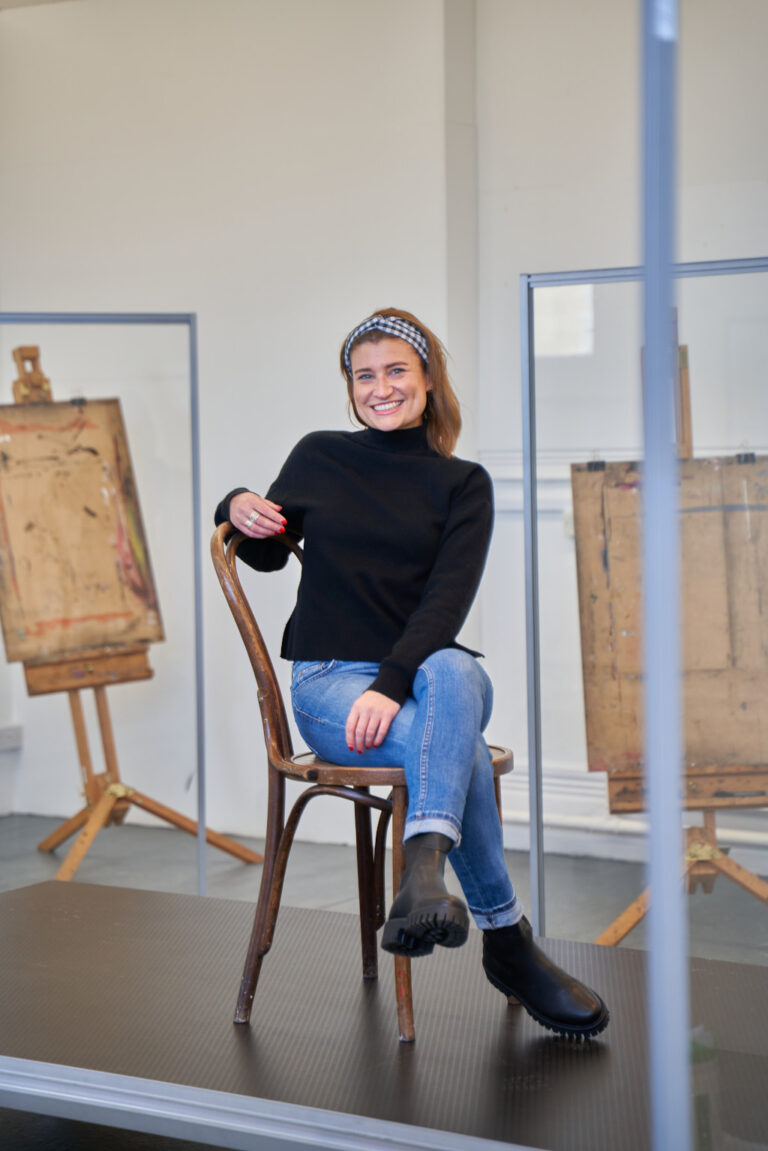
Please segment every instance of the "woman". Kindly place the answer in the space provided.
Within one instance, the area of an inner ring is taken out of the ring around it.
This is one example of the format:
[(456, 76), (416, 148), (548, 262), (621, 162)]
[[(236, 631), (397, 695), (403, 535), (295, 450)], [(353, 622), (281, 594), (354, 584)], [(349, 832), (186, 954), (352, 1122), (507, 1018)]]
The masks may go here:
[(240, 547), (240, 557), (260, 571), (284, 567), (289, 553), (275, 537), (286, 531), (304, 542), (304, 562), (296, 606), (283, 636), (282, 655), (294, 661), (291, 696), (298, 729), (312, 751), (331, 762), (403, 765), (410, 795), (405, 830), (405, 873), (384, 928), (382, 946), (390, 952), (416, 957), (466, 942), (468, 927), (467, 905), (445, 889), (444, 866), (448, 853), (474, 919), (484, 933), (483, 966), (489, 981), (506, 995), (516, 997), (542, 1025), (575, 1038), (602, 1032), (610, 1016), (598, 995), (556, 967), (536, 945), (506, 871), (490, 754), (482, 735), (491, 714), (492, 685), (473, 653), (455, 642), (476, 593), (486, 559), (493, 521), (492, 485), (484, 468), (452, 456), (461, 425), (458, 402), (449, 383), (442, 346), (433, 333), (410, 313), (387, 307), (355, 327), (341, 347), (341, 366), (352, 410), (363, 431), (310, 433), (297, 444), (265, 498), (241, 487), (228, 495), (217, 508), (216, 523), (228, 520), (251, 540)]

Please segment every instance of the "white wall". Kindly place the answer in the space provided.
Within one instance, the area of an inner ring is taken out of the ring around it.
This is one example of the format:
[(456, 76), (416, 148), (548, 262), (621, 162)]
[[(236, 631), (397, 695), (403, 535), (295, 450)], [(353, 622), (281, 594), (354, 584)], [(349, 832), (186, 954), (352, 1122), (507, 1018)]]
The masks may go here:
[[(0, 306), (3, 310), (194, 311), (199, 316), (204, 530), (207, 539), (216, 500), (238, 482), (265, 488), (298, 435), (317, 426), (349, 426), (336, 361), (338, 345), (350, 326), (375, 307), (395, 301), (418, 312), (446, 338), (446, 269), (443, 8), (439, 0), (393, 0), (383, 21), (379, 5), (348, 0), (163, 0), (77, 0), (0, 14), (0, 248), (3, 252)], [(213, 574), (206, 563), (205, 603), (210, 823), (237, 832), (259, 833), (264, 821), (263, 759), (255, 722), (256, 702), (244, 656)], [(15, 706), (27, 740), (15, 762), (0, 759), (6, 803), (15, 810), (68, 814), (77, 806), (77, 774), (65, 700), (29, 700), (17, 690)], [(130, 700), (141, 696), (142, 725), (189, 733), (194, 716), (160, 672), (174, 641), (170, 636), (167, 656), (154, 649), (155, 681), (112, 691), (117, 741), (126, 779), (159, 798), (190, 810), (188, 736), (181, 755), (147, 755)], [(138, 476), (143, 504), (155, 508), (150, 536), (163, 610), (174, 615), (191, 579), (189, 548), (163, 528), (188, 512), (186, 478), (164, 483), (143, 468)], [(81, 370), (91, 383), (89, 332), (66, 352), (42, 335), (44, 365), (58, 396)], [(276, 643), (292, 597), (286, 581), (266, 579), (260, 586), (272, 640)], [(110, 393), (127, 378), (120, 366), (120, 347), (131, 349), (133, 334), (125, 334), (103, 383)], [(182, 420), (166, 430), (175, 449), (184, 450), (187, 426)], [(135, 455), (149, 431), (141, 418), (129, 430)], [(3, 351), (3, 394), (9, 398), (10, 340)], [(144, 373), (150, 409), (157, 380)]]
[[(204, 499), (209, 507), (236, 482), (265, 486), (299, 433), (316, 426), (348, 426), (335, 365), (338, 343), (355, 319), (381, 303), (399, 303), (418, 312), (447, 340), (468, 420), (462, 453), (478, 453), (495, 477), (499, 510), (495, 543), (473, 630), (497, 685), (492, 737), (515, 746), (521, 768), (504, 788), (512, 839), (525, 813), (525, 712), (518, 309), (519, 273), (639, 262), (640, 6), (634, 1), (390, 0), (385, 21), (375, 0), (73, 0), (0, 14), (0, 308), (196, 311), (200, 322)], [(637, 290), (605, 288), (595, 293), (595, 354), (539, 362), (542, 499), (541, 550), (547, 814), (564, 844), (605, 816), (604, 780), (585, 775), (573, 540), (567, 535), (568, 463), (576, 457), (635, 453), (639, 445)], [(761, 124), (768, 83), (760, 52), (768, 27), (763, 0), (683, 0), (681, 7), (679, 256), (688, 260), (768, 252), (768, 185)], [(192, 720), (187, 685), (169, 682), (186, 657), (189, 565), (183, 416), (165, 430), (176, 479), (164, 478), (155, 444), (164, 418), (149, 400), (129, 428), (164, 610), (177, 639), (153, 650), (154, 682), (112, 692), (124, 776), (162, 799), (193, 810), (187, 747)], [(696, 443), (706, 449), (768, 445), (767, 408), (759, 403), (768, 328), (765, 287), (754, 280), (681, 289), (681, 337), (691, 345)], [(210, 822), (231, 831), (257, 833), (264, 827), (261, 755), (245, 658), (207, 563), (205, 602)], [(48, 743), (66, 750), (72, 741), (63, 701), (28, 700), (13, 669), (0, 682), (7, 721), (24, 724), (25, 751), (0, 755), (0, 810), (69, 813), (76, 805), (75, 762), (52, 762)], [(44, 363), (60, 396), (64, 381), (151, 395), (180, 378), (159, 353), (124, 336), (89, 367), (91, 339), (67, 345), (45, 332)], [(254, 579), (275, 645), (292, 597), (290, 579)], [(320, 811), (304, 833), (339, 839), (349, 830)], [(9, 398), (11, 332), (0, 336), (1, 392)], [(146, 750), (161, 731), (174, 752), (159, 758)]]

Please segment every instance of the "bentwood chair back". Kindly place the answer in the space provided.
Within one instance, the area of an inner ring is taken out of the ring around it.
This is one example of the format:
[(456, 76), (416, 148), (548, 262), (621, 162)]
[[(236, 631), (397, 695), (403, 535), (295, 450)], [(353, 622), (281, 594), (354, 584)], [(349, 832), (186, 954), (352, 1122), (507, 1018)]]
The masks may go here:
[[(378, 974), (376, 932), (386, 919), (385, 858), (388, 823), (392, 818), (393, 892), (398, 890), (404, 865), (402, 841), (407, 805), (407, 788), (402, 767), (343, 766), (322, 761), (311, 753), (294, 754), (284, 702), (271, 659), (237, 572), (237, 550), (246, 538), (228, 523), (217, 527), (210, 545), (216, 573), (245, 646), (256, 679), (267, 757), (268, 779), (268, 807), (264, 860), (257, 906), (234, 1017), (235, 1023), (248, 1023), (262, 963), (273, 941), (288, 858), (301, 815), (310, 800), (319, 795), (333, 795), (353, 803), (355, 820), (363, 979), (376, 979)], [(398, 1027), (401, 1041), (414, 1040), (410, 958), (394, 956)], [(498, 801), (498, 777), (513, 769), (512, 752), (491, 747)], [(286, 820), (285, 811), (286, 779), (306, 783)], [(285, 537), (278, 537), (302, 562), (300, 545)], [(391, 789), (388, 799), (370, 793), (372, 785)], [(370, 814), (372, 809), (380, 811), (374, 838)]]

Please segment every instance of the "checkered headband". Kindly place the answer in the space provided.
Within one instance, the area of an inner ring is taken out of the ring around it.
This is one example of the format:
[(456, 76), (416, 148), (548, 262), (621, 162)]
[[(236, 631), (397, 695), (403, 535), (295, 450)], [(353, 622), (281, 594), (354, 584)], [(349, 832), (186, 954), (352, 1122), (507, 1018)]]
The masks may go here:
[(410, 322), (399, 317), (391, 316), (374, 315), (353, 329), (347, 338), (344, 347), (344, 362), (347, 370), (351, 375), (350, 352), (352, 344), (360, 337), (370, 331), (376, 330), (403, 340), (409, 343), (416, 351), (426, 366), (428, 362), (428, 346), (426, 338), (420, 329)]

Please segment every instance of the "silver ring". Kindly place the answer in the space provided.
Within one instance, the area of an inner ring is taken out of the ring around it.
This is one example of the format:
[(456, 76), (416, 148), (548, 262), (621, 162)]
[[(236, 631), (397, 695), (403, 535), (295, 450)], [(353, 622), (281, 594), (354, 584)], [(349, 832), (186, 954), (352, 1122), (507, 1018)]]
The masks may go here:
[(252, 511), (246, 521), (246, 526), (250, 527), (254, 523), (257, 521), (260, 516), (260, 513)]

